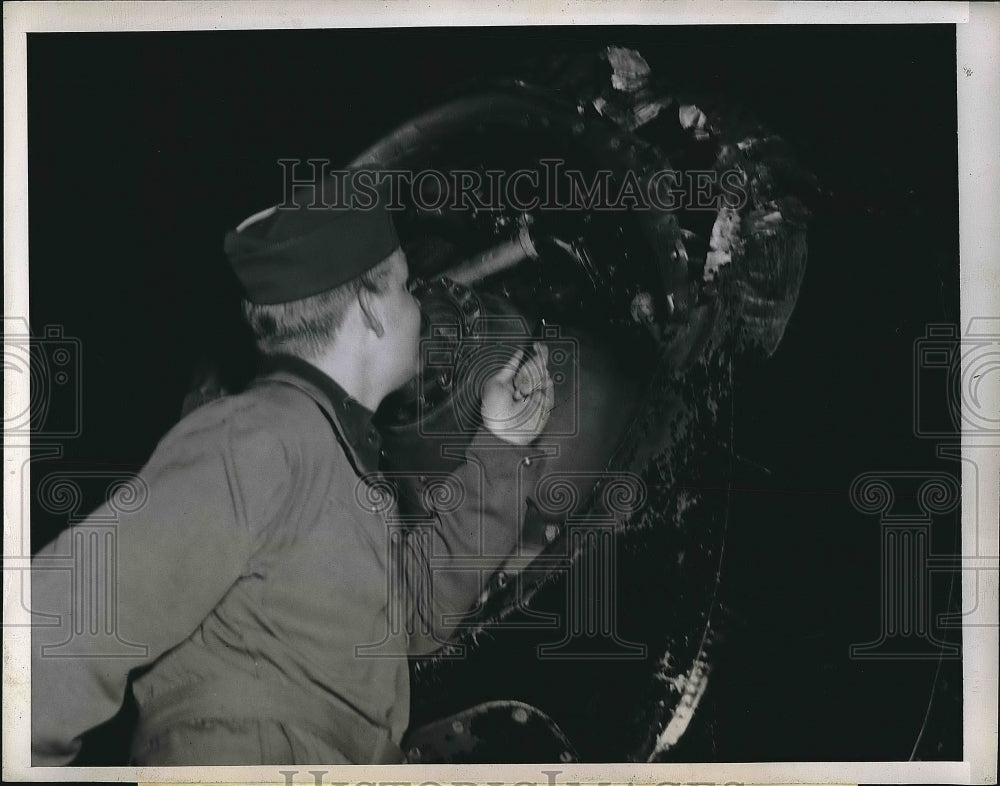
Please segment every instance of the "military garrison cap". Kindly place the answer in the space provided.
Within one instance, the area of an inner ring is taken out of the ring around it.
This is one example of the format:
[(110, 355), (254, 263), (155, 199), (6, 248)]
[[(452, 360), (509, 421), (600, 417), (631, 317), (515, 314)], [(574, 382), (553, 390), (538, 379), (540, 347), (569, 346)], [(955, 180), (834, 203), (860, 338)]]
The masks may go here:
[(383, 260), (400, 246), (383, 190), (355, 189), (351, 177), (324, 179), (319, 193), (311, 187), (297, 189), (286, 202), (252, 215), (225, 236), (226, 255), (250, 302), (261, 304), (285, 303), (328, 291), (362, 275)]

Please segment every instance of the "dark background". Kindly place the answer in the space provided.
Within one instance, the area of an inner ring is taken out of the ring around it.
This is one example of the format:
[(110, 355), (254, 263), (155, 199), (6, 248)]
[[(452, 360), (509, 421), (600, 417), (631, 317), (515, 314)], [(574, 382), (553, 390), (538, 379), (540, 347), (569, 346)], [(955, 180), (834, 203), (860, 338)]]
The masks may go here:
[[(199, 358), (226, 341), (235, 304), (221, 246), (225, 230), (278, 198), (280, 157), (328, 157), (341, 163), (472, 76), (515, 75), (520, 60), (558, 53), (595, 52), (612, 43), (636, 48), (681, 91), (721, 93), (739, 99), (789, 142), (823, 189), (811, 205), (810, 260), (800, 298), (780, 349), (770, 361), (740, 369), (736, 391), (736, 451), (753, 467), (738, 477), (721, 585), (729, 622), (725, 652), (699, 714), (677, 755), (694, 760), (859, 760), (961, 757), (961, 662), (851, 661), (848, 645), (878, 638), (880, 524), (852, 507), (847, 489), (859, 473), (884, 469), (957, 473), (957, 464), (934, 457), (938, 441), (916, 438), (913, 427), (914, 345), (930, 323), (959, 323), (955, 36), (953, 26), (520, 29), (29, 35), (28, 56), (31, 323), (34, 332), (58, 324), (81, 345), (82, 434), (63, 443), (62, 466), (138, 469), (174, 421)], [(956, 553), (958, 513), (935, 526), (933, 552)], [(67, 522), (39, 511), (32, 521), (36, 549)], [(949, 607), (948, 585), (937, 578), (935, 612)], [(944, 407), (941, 379), (921, 394)]]

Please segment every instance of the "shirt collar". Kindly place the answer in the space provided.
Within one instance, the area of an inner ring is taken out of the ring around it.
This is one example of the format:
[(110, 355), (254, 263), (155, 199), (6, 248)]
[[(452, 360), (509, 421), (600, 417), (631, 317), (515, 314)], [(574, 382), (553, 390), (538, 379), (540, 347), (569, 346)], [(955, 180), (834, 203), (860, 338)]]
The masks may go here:
[(278, 354), (265, 357), (261, 363), (259, 376), (263, 378), (281, 380), (294, 384), (312, 397), (332, 419), (355, 467), (361, 474), (378, 471), (381, 443), (380, 434), (373, 424), (373, 413), (350, 395), (331, 377), (309, 362), (295, 356)]

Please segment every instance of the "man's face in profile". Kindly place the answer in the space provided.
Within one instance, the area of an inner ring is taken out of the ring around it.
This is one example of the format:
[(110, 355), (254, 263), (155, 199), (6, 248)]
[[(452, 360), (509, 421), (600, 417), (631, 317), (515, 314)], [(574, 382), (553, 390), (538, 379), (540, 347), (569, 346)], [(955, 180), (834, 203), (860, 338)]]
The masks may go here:
[(405, 254), (400, 248), (390, 255), (391, 265), (390, 279), (385, 291), (378, 294), (386, 306), (386, 313), (384, 341), (384, 362), (388, 365), (389, 378), (393, 383), (393, 389), (397, 389), (413, 378), (419, 368), (419, 358), (421, 315), (419, 303), (408, 289), (408, 266)]

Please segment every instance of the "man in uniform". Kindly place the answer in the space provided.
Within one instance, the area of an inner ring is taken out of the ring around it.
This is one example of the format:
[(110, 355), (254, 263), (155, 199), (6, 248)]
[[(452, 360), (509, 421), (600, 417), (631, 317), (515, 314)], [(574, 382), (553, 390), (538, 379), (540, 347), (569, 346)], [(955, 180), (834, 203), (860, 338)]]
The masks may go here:
[[(163, 438), (139, 475), (149, 492), (142, 509), (126, 513), (109, 503), (93, 513), (91, 520), (117, 516), (114, 559), (108, 564), (77, 560), (73, 571), (46, 569), (76, 552), (78, 527), (69, 528), (33, 558), (32, 610), (60, 622), (32, 630), (32, 754), (34, 766), (70, 764), (81, 747), (81, 735), (118, 713), (131, 675), (139, 716), (130, 755), (136, 765), (348, 763), (383, 763), (403, 760), (398, 745), (409, 719), (407, 651), (438, 646), (454, 631), (454, 619), (474, 605), (489, 574), (512, 552), (518, 539), (517, 490), (526, 473), (537, 472), (529, 444), (545, 427), (553, 396), (543, 346), (522, 366), (522, 353), (511, 351), (482, 390), (482, 423), (454, 480), (465, 499), (459, 509), (435, 512), (429, 538), (397, 537), (389, 524), (394, 509), (377, 474), (380, 446), (371, 417), (385, 396), (417, 374), (421, 314), (407, 286), (408, 270), (390, 215), (379, 202), (371, 210), (310, 208), (301, 199), (293, 208), (272, 208), (248, 219), (226, 237), (226, 253), (245, 290), (244, 310), (267, 364), (248, 390), (203, 405), (190, 413)], [(115, 630), (122, 652), (108, 652), (107, 637), (92, 635), (71, 587), (88, 584), (113, 588)], [(389, 623), (395, 608), (407, 623), (397, 635)], [(440, 569), (451, 560), (464, 569)], [(418, 626), (428, 635), (410, 637)]]

